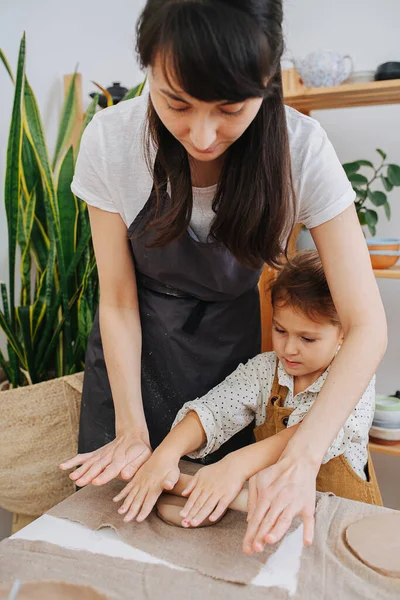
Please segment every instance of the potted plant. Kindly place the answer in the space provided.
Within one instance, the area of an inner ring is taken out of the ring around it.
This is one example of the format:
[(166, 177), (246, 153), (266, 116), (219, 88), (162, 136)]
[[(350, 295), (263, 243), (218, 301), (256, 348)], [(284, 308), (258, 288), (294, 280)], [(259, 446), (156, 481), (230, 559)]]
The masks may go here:
[[(386, 162), (387, 154), (380, 149), (375, 149), (381, 158), (380, 164), (374, 165), (371, 161), (365, 160), (359, 160), (349, 163), (342, 164), (356, 194), (356, 199), (355, 203), (359, 221), (362, 226), (367, 226), (369, 231), (372, 236), (376, 236), (376, 227), (378, 220), (378, 212), (374, 209), (382, 207), (388, 220), (391, 218), (391, 211), (387, 196), (396, 186), (400, 186), (400, 166)], [(376, 184), (380, 183), (380, 189), (376, 189)], [(365, 175), (359, 172), (363, 168)]]
[[(400, 166), (395, 164), (386, 162), (387, 154), (380, 149), (375, 150), (380, 155), (381, 159), (379, 165), (374, 165), (371, 161), (365, 160), (359, 160), (342, 165), (349, 179), (356, 194), (355, 205), (359, 221), (361, 226), (367, 226), (371, 236), (375, 236), (379, 216), (376, 208), (383, 208), (387, 219), (390, 220), (391, 216), (391, 210), (387, 195), (396, 187), (400, 186)], [(308, 230), (303, 226), (298, 236), (297, 245), (298, 250), (315, 248), (312, 238)], [(380, 183), (380, 189), (376, 188), (377, 183)]]
[[(4, 196), (7, 220), (9, 281), (0, 283), (0, 327), (6, 336), (8, 359), (0, 350), (0, 365), (8, 382), (8, 391), (1, 391), (0, 450), (0, 506), (12, 512), (35, 516), (39, 515), (74, 491), (73, 482), (57, 467), (60, 462), (77, 451), (79, 410), (86, 345), (98, 303), (98, 280), (87, 207), (73, 195), (70, 189), (75, 163), (75, 150), (69, 141), (77, 116), (76, 75), (72, 77), (64, 102), (54, 155), (51, 161), (36, 99), (25, 73), (25, 34), (21, 41), (15, 79), (4, 54), (0, 49), (0, 57), (14, 84), (14, 98), (8, 142)], [(87, 110), (83, 130), (95, 113), (98, 99), (95, 95)], [(20, 251), (19, 277), (21, 290), (18, 303), (16, 299), (16, 280), (17, 246)]]

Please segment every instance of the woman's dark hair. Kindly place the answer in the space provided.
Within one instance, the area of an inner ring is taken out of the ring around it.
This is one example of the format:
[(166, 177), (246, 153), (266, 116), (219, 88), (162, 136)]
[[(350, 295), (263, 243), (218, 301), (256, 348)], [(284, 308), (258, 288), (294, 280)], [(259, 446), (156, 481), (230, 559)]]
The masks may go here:
[[(148, 0), (137, 25), (137, 50), (143, 68), (153, 65), (157, 55), (161, 57), (164, 75), (171, 73), (185, 92), (198, 100), (213, 102), (223, 100), (237, 103), (252, 97), (263, 97), (262, 105), (256, 117), (241, 137), (228, 148), (213, 205), (215, 215), (210, 232), (211, 238), (224, 244), (241, 263), (253, 268), (259, 268), (264, 262), (277, 267), (281, 253), (286, 252), (288, 239), (293, 228), (295, 215), (289, 144), (281, 80), (280, 61), (283, 50), (282, 17), (282, 0)], [(152, 143), (158, 148), (154, 168), (154, 180), (158, 201), (151, 225), (157, 228), (157, 235), (153, 245), (161, 246), (185, 234), (190, 223), (193, 201), (188, 153), (161, 122), (149, 99), (148, 159)], [(160, 214), (160, 197), (168, 179), (171, 186), (171, 204), (166, 214)]]
[(287, 305), (305, 314), (312, 320), (316, 320), (321, 317), (328, 319), (335, 325), (340, 326), (339, 318), (330, 291), (319, 255), (317, 251), (303, 251), (291, 259), (290, 263), (286, 264), (270, 287), (272, 306)]

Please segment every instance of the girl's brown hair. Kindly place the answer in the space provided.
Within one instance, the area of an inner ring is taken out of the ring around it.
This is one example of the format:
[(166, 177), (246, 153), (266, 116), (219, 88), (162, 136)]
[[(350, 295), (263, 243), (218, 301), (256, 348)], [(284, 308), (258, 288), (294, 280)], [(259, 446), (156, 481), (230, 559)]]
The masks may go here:
[(282, 270), (271, 286), (271, 293), (272, 305), (287, 304), (306, 315), (313, 320), (323, 317), (330, 320), (335, 325), (341, 325), (330, 291), (318, 252), (314, 251), (303, 251), (295, 256)]
[[(226, 100), (233, 103), (257, 96), (264, 100), (256, 117), (241, 137), (228, 148), (213, 205), (215, 217), (211, 227), (210, 238), (223, 244), (241, 263), (253, 268), (260, 268), (264, 262), (274, 267), (279, 264), (281, 253), (285, 252), (295, 218), (295, 201), (292, 180), (289, 143), (282, 89), (280, 62), (284, 46), (282, 27), (282, 0), (148, 0), (137, 25), (137, 48), (142, 67), (153, 66), (157, 55), (161, 57), (166, 77), (169, 65), (183, 90), (192, 97), (207, 102)], [(158, 231), (153, 245), (162, 246), (184, 235), (187, 231), (191, 218), (193, 203), (191, 177), (187, 152), (163, 124), (149, 99), (148, 157), (155, 144), (157, 151), (153, 174), (158, 203), (151, 225)], [(161, 214), (161, 193), (167, 181), (171, 184), (171, 202), (167, 214)]]

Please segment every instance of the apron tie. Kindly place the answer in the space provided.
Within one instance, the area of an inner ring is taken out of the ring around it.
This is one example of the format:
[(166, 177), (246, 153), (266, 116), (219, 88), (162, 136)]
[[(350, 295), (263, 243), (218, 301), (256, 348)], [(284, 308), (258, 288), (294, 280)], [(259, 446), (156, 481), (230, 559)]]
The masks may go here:
[(206, 307), (208, 303), (202, 300), (200, 300), (195, 306), (190, 313), (187, 319), (182, 328), (185, 333), (192, 335), (196, 332), (204, 316), (206, 311)]

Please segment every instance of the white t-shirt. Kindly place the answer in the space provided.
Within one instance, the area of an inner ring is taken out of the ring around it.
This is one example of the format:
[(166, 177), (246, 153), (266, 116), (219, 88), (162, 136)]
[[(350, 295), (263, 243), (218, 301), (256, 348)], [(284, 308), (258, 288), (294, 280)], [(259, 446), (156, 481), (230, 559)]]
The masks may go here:
[[(275, 351), (261, 354), (250, 360), (244, 365), (240, 364), (235, 371), (222, 382), (203, 397), (186, 403), (178, 413), (172, 426), (174, 427), (192, 410), (198, 414), (207, 437), (206, 443), (196, 451), (189, 454), (190, 458), (202, 458), (215, 451), (234, 435), (255, 420), (256, 427), (265, 423), (267, 405), (272, 389), (275, 374), (277, 358)], [(325, 454), (322, 464), (342, 454), (355, 472), (361, 479), (366, 480), (364, 468), (368, 460), (368, 449), (369, 430), (373, 420), (375, 404), (375, 375), (358, 403)], [(288, 388), (288, 392), (284, 406), (293, 410), (288, 420), (288, 428), (301, 422), (312, 407), (328, 375), (329, 368), (303, 392), (294, 395), (294, 378), (286, 372), (281, 362), (278, 362), (278, 378), (279, 384)]]
[[(147, 115), (148, 92), (139, 97), (125, 101), (97, 113), (83, 134), (74, 177), (71, 187), (74, 194), (89, 204), (109, 212), (119, 213), (128, 228), (132, 223), (147, 201), (152, 189), (153, 181), (145, 160), (144, 143), (144, 131)], [(317, 121), (298, 112), (292, 108), (286, 107), (294, 187), (297, 201), (297, 220), (310, 229), (335, 217), (351, 205), (355, 198), (355, 194), (347, 177), (325, 132)], [(191, 227), (202, 242), (206, 239), (214, 215), (211, 206), (216, 186), (205, 188), (193, 188), (193, 209)]]

